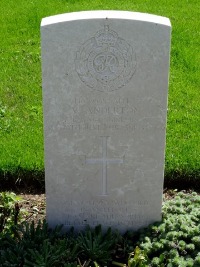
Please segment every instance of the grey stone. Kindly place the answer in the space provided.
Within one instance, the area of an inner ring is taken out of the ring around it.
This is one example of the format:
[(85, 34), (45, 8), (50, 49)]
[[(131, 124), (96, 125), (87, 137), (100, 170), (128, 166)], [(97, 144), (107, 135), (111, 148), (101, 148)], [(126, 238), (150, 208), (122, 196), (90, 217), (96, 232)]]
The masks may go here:
[(78, 230), (82, 230), (87, 225), (94, 226), (101, 224), (104, 229), (111, 226), (123, 232), (130, 229), (135, 230), (161, 219), (166, 122), (170, 42), (171, 27), (169, 19), (153, 15), (121, 11), (85, 11), (54, 16), (43, 19), (41, 24), (44, 120), (46, 193), (47, 205), (47, 221), (52, 228), (57, 224), (63, 224), (66, 230), (73, 226)]

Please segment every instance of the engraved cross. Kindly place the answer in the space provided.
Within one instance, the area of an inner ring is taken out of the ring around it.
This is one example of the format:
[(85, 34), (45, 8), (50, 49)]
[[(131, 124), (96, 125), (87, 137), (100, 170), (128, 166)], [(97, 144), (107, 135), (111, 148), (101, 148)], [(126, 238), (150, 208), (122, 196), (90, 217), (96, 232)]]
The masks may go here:
[(119, 158), (107, 158), (107, 142), (108, 136), (102, 136), (102, 158), (98, 158), (86, 159), (86, 163), (91, 164), (97, 164), (101, 163), (102, 165), (102, 196), (104, 196), (108, 195), (107, 192), (107, 165), (110, 164), (115, 164), (124, 163), (124, 159)]

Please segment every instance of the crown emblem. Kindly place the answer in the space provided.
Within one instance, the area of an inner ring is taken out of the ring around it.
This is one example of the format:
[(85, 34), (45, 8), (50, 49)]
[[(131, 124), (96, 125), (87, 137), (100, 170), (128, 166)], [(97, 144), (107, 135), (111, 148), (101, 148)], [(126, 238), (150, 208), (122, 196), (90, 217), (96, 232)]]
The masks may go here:
[(111, 46), (115, 46), (116, 43), (118, 38), (118, 34), (116, 32), (109, 29), (109, 25), (105, 25), (104, 27), (105, 28), (101, 30), (96, 33), (95, 38), (98, 46), (108, 45)]
[(94, 36), (84, 42), (79, 49), (76, 54), (75, 62), (75, 66), (77, 73), (79, 77), (84, 84), (93, 89), (104, 92), (108, 92), (119, 89), (127, 84), (130, 80), (135, 72), (136, 68), (136, 58), (134, 50), (132, 46), (119, 36), (115, 31), (110, 29), (108, 25), (104, 25), (104, 28), (96, 32)]

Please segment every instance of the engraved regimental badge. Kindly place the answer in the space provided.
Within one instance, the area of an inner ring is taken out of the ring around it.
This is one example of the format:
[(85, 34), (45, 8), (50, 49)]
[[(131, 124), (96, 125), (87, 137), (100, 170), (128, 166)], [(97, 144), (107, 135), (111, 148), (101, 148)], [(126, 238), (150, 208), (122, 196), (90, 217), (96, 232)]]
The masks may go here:
[(92, 89), (104, 92), (107, 92), (119, 89), (128, 83), (132, 77), (136, 69), (136, 58), (135, 53), (133, 49), (124, 39), (120, 38), (116, 32), (110, 29), (108, 25), (105, 25), (103, 29), (97, 32), (94, 37), (91, 38), (84, 43), (76, 54), (75, 65), (76, 70), (82, 82)]

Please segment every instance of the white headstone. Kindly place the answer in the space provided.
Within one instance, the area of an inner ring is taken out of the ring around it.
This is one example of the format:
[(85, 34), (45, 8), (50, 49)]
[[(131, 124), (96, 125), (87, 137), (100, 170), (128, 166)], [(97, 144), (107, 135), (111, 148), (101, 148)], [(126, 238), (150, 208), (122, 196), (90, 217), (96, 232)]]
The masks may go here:
[(161, 213), (163, 182), (168, 80), (171, 26), (169, 19), (153, 15), (121, 11), (87, 11), (59, 15), (43, 19), (41, 28), (42, 36), (42, 54), (45, 148), (45, 164), (47, 211), (47, 221), (52, 228), (57, 224), (64, 224), (64, 230), (74, 226), (76, 230), (81, 230), (87, 225), (94, 226), (101, 224), (104, 229), (111, 226), (123, 232), (129, 229), (135, 230), (161, 219)]

